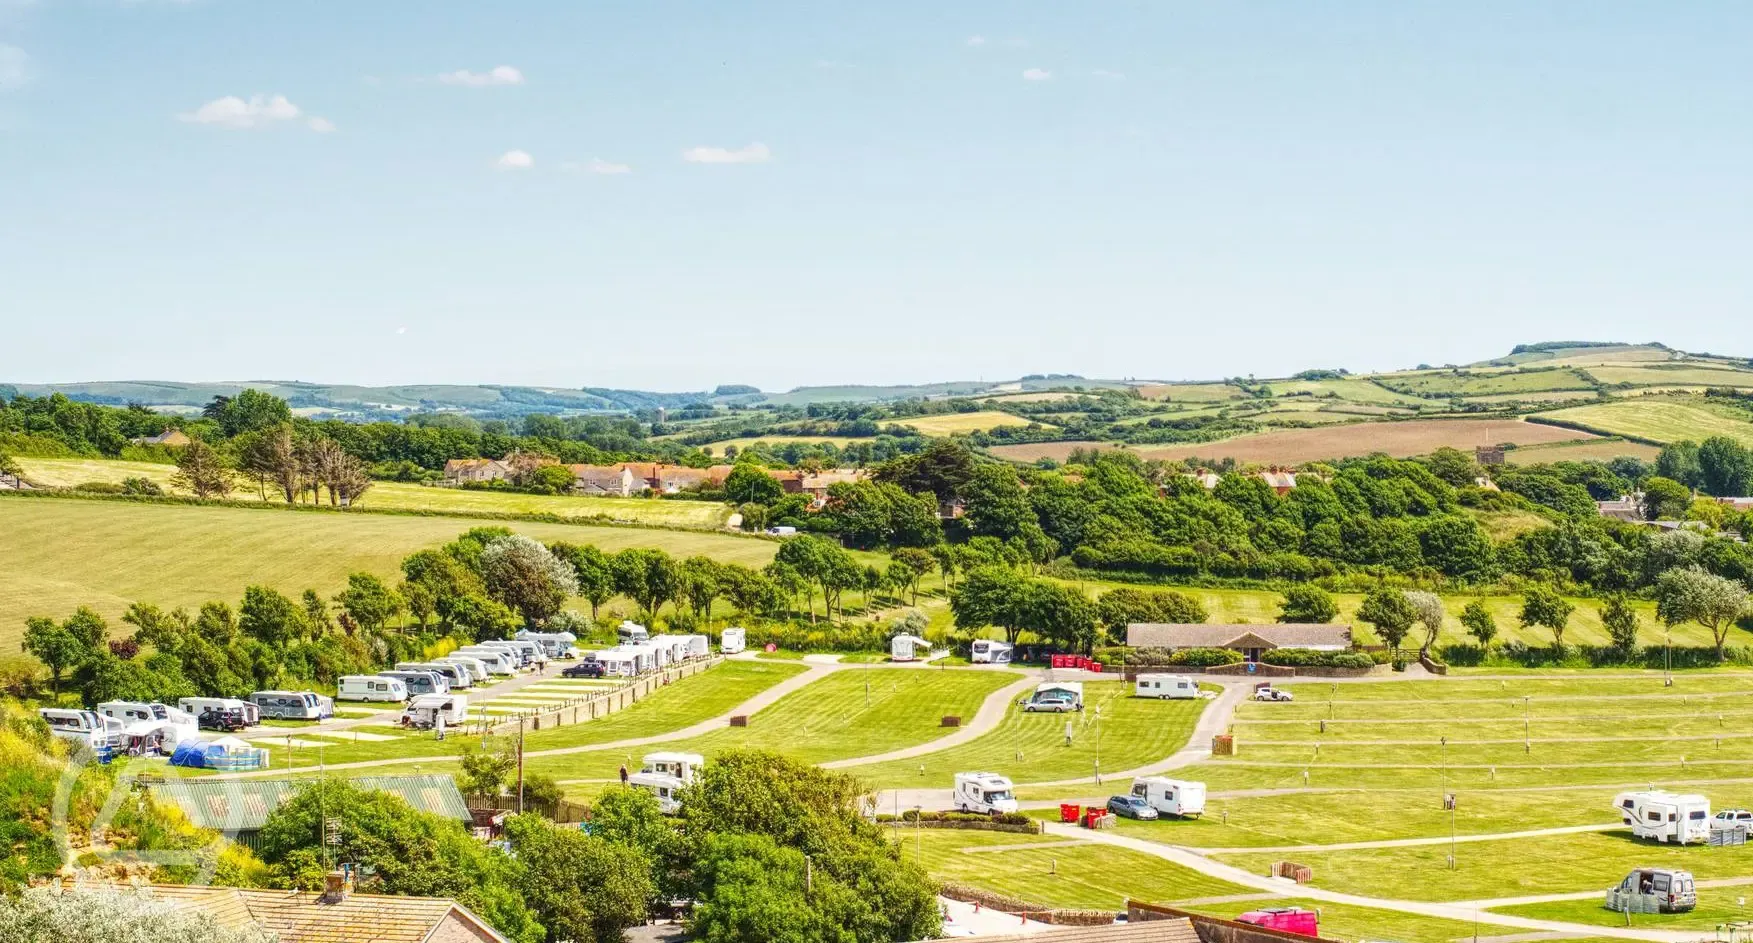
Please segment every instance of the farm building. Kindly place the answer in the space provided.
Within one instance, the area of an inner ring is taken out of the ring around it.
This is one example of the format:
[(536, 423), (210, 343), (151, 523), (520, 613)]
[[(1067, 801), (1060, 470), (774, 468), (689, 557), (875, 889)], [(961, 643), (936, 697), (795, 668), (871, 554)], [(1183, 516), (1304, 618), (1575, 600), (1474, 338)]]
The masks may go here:
[(131, 444), (139, 446), (162, 446), (174, 448), (187, 447), (191, 442), (190, 437), (179, 429), (168, 429), (158, 435), (136, 437), (129, 440)]
[(451, 459), (446, 462), (443, 473), (446, 481), (450, 483), (481, 482), (506, 479), (512, 471), (508, 463), (499, 460), (482, 458), (475, 459)]
[(151, 896), (179, 906), (204, 911), (228, 929), (259, 927), (277, 935), (278, 943), (338, 943), (368, 939), (376, 943), (508, 943), (508, 939), (464, 906), (452, 899), (352, 893), (349, 884), (336, 872), (323, 892), (248, 889), (198, 885), (150, 885)]
[(1632, 495), (1609, 501), (1596, 501), (1598, 514), (1603, 517), (1632, 522), (1641, 522), (1645, 520), (1645, 513), (1639, 495)]
[[(236, 842), (252, 848), (269, 815), (292, 796), (296, 788), (309, 780), (275, 779), (228, 780), (182, 779), (147, 786), (155, 799), (175, 804), (196, 827), (213, 829), (234, 837)], [(350, 781), (359, 788), (385, 791), (401, 797), (417, 810), (433, 813), (465, 823), (472, 823), (472, 815), (454, 779), (448, 774), (423, 774), (419, 775), (358, 778)]]
[(1127, 625), (1127, 646), (1135, 648), (1151, 648), (1175, 650), (1194, 648), (1225, 648), (1240, 651), (1250, 661), (1258, 661), (1264, 652), (1279, 648), (1292, 648), (1331, 651), (1349, 650), (1353, 643), (1351, 626), (1347, 624), (1282, 623), (1250, 625), (1136, 623)]

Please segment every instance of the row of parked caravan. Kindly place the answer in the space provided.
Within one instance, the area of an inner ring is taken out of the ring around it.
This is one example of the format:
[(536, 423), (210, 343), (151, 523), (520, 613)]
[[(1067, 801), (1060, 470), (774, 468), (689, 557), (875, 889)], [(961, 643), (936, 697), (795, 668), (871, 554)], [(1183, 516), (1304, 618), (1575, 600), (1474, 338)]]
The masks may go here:
[[(430, 661), (397, 663), (394, 668), (371, 675), (349, 675), (338, 678), (338, 697), (343, 700), (371, 702), (403, 703), (420, 696), (439, 695), (485, 683), (495, 677), (507, 677), (544, 665), (553, 657), (549, 654), (560, 644), (554, 639), (525, 638), (523, 633), (518, 639), (485, 641), (460, 648)], [(573, 638), (570, 633), (552, 633), (551, 636), (565, 636), (569, 643)], [(577, 651), (568, 646), (564, 651)]]
[(85, 745), (100, 755), (140, 754), (172, 751), (180, 741), (197, 738), (201, 730), (232, 732), (259, 724), (262, 718), (320, 720), (334, 715), (333, 699), (315, 692), (270, 690), (255, 692), (246, 699), (210, 697), (180, 698), (175, 706), (148, 702), (114, 701), (101, 703), (94, 709), (44, 708), (38, 712), (56, 736)]
[[(584, 652), (578, 665), (567, 668), (562, 674), (571, 677), (635, 677), (710, 654), (711, 641), (706, 635), (651, 635), (645, 627), (625, 620), (618, 629), (618, 645), (593, 652)], [(737, 650), (741, 650), (742, 630), (726, 629), (724, 635), (728, 642), (734, 630), (737, 640)]]

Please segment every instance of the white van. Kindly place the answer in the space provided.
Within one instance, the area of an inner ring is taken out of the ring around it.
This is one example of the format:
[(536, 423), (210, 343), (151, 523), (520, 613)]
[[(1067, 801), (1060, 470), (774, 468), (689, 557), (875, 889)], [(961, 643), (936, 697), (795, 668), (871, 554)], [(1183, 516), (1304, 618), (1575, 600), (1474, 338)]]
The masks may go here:
[(1014, 646), (1007, 642), (985, 639), (977, 639), (972, 642), (970, 656), (970, 663), (1001, 664), (1010, 664), (1013, 658)]
[(389, 702), (396, 703), (405, 702), (409, 696), (407, 685), (401, 679), (378, 676), (353, 675), (339, 677), (338, 682), (338, 697), (343, 700), (375, 702)]
[(720, 651), (725, 654), (733, 654), (743, 652), (746, 647), (746, 629), (741, 627), (728, 627), (722, 631), (720, 641)]
[(628, 783), (631, 787), (652, 793), (658, 800), (660, 811), (664, 814), (676, 814), (680, 809), (680, 791), (698, 779), (704, 759), (700, 754), (674, 752), (659, 752), (645, 755), (640, 771), (629, 776)]
[(260, 712), (256, 705), (242, 700), (227, 698), (195, 697), (178, 699), (178, 709), (194, 716), (199, 719), (202, 713), (210, 710), (223, 713), (234, 711), (241, 712), (244, 725), (252, 726), (260, 723)]
[(956, 809), (961, 812), (993, 815), (1015, 813), (1018, 809), (1012, 780), (999, 774), (986, 772), (956, 773), (954, 777), (953, 801)]
[(650, 635), (649, 631), (643, 626), (625, 619), (617, 629), (617, 636), (620, 643), (625, 644), (642, 642), (648, 639)]
[(95, 752), (112, 748), (116, 745), (110, 734), (106, 718), (93, 711), (73, 709), (41, 708), (39, 714), (55, 736), (89, 748)]
[(446, 662), (402, 662), (395, 665), (395, 670), (420, 670), (437, 672), (443, 676), (450, 688), (465, 688), (473, 685), (473, 675), (466, 668)]
[(1659, 790), (1621, 793), (1614, 798), (1614, 806), (1625, 824), (1631, 827), (1634, 837), (1650, 839), (1665, 843), (1686, 844), (1696, 842), (1708, 842), (1711, 816), (1709, 802), (1706, 797), (1694, 794), (1677, 794)]
[(274, 691), (257, 691), (249, 697), (249, 702), (255, 705), (262, 716), (274, 719), (320, 720), (322, 716), (321, 706), (315, 695), (308, 692)]
[(465, 668), (470, 673), (473, 683), (484, 683), (489, 679), (490, 673), (485, 662), (479, 658), (454, 652), (437, 660), (439, 663), (452, 664)]
[(521, 661), (511, 653), (502, 649), (480, 646), (469, 646), (457, 650), (453, 655), (460, 655), (477, 659), (483, 662), (490, 674), (502, 676), (515, 674)]
[(1162, 674), (1139, 674), (1136, 679), (1135, 696), (1142, 698), (1179, 699), (1198, 699), (1200, 689), (1194, 680), (1185, 676)]
[(413, 697), (401, 715), (401, 724), (423, 729), (437, 727), (441, 721), (445, 727), (459, 727), (465, 725), (468, 719), (467, 696), (459, 694), (429, 694)]
[(1206, 787), (1203, 782), (1177, 780), (1163, 777), (1142, 777), (1133, 780), (1130, 794), (1143, 800), (1160, 815), (1171, 815), (1186, 818), (1196, 818), (1202, 814), (1205, 807)]

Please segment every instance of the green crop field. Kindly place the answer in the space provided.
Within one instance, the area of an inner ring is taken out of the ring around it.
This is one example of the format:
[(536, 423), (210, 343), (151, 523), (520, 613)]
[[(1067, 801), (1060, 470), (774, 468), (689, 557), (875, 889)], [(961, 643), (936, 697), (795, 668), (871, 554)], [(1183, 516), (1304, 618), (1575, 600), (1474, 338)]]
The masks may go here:
[[(1076, 715), (1025, 713), (1013, 704), (1001, 726), (969, 743), (914, 758), (851, 768), (851, 772), (875, 788), (943, 787), (957, 771), (988, 770), (1003, 773), (1019, 783), (1093, 776), (1098, 757), (1103, 771), (1114, 772), (1135, 768), (1165, 758), (1184, 746), (1206, 702), (1140, 699), (1131, 696), (1132, 686), (1122, 681), (1086, 683), (1085, 692), (1086, 710)], [(1068, 719), (1075, 727), (1072, 744), (1065, 743), (1065, 729)]]
[[(483, 522), (463, 518), (147, 504), (52, 498), (0, 497), (0, 556), (8, 561), (0, 570), (0, 645), (15, 645), (25, 617), (65, 614), (85, 604), (114, 619), (133, 601), (192, 607), (216, 598), (236, 604), (246, 586), (259, 583), (293, 594), (310, 587), (326, 594), (340, 590), (350, 572), (365, 571), (387, 578), (398, 574), (400, 561), (415, 550), (436, 546)], [(540, 540), (596, 544), (609, 552), (629, 547), (657, 547), (678, 556), (702, 554), (758, 567), (772, 559), (776, 543), (721, 534), (583, 525), (513, 522), (504, 525)]]
[[(771, 750), (811, 763), (873, 755), (924, 743), (952, 732), (939, 726), (943, 715), (972, 717), (986, 696), (1018, 678), (1012, 672), (901, 668), (869, 668), (838, 671), (792, 693), (751, 717), (748, 728), (726, 728), (694, 739), (667, 744), (664, 749), (692, 751), (708, 756), (725, 749), (751, 746)], [(532, 758), (527, 767), (562, 780), (611, 778), (626, 757), (603, 752)]]
[(944, 436), (968, 433), (1006, 427), (1031, 425), (1032, 420), (1001, 412), (988, 410), (968, 413), (956, 413), (895, 419), (894, 424), (910, 427), (927, 436)]
[(1591, 367), (1587, 372), (1603, 383), (1667, 387), (1681, 386), (1714, 387), (1753, 387), (1753, 371), (1696, 364), (1663, 364), (1657, 365)]
[[(558, 496), (470, 490), (378, 481), (360, 502), (367, 509), (411, 510), (437, 513), (550, 515), (561, 518), (596, 519), (683, 528), (712, 529), (721, 527), (730, 514), (727, 506), (714, 502), (587, 496)], [(47, 487), (70, 487), (87, 483), (119, 483), (128, 477), (143, 477), (155, 481), (172, 493), (180, 493), (171, 483), (174, 465), (96, 459), (18, 458), (28, 480)], [(241, 486), (231, 497), (241, 500), (260, 500), (262, 495), (253, 486)], [(282, 499), (270, 489), (266, 496), (271, 503), (282, 503)]]
[(1726, 436), (1753, 446), (1753, 424), (1743, 414), (1709, 404), (1699, 397), (1665, 398), (1633, 398), (1570, 408), (1539, 414), (1543, 417), (1575, 423), (1606, 434), (1628, 436), (1663, 443), (1687, 440), (1699, 441), (1714, 436)]
[(1355, 403), (1415, 407), (1431, 405), (1429, 401), (1390, 390), (1364, 378), (1343, 378), (1322, 380), (1276, 380), (1264, 382), (1276, 396), (1282, 398), (1298, 394), (1307, 394), (1322, 402), (1342, 401)]
[(1524, 370), (1493, 372), (1474, 371), (1463, 373), (1440, 371), (1386, 375), (1379, 379), (1382, 383), (1397, 390), (1419, 395), (1464, 397), (1468, 396), (1547, 391), (1592, 389), (1595, 384), (1579, 370), (1564, 368), (1531, 368)]

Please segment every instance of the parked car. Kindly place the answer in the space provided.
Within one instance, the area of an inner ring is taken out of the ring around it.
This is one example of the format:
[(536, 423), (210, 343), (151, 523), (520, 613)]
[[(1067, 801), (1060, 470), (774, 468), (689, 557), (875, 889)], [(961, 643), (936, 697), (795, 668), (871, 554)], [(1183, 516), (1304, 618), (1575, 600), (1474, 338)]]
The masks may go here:
[(1726, 809), (1718, 812), (1711, 818), (1711, 827), (1719, 829), (1731, 828), (1737, 826), (1746, 826), (1753, 830), (1753, 812), (1743, 809)]
[(197, 716), (198, 728), (228, 732), (241, 730), (248, 726), (245, 716), (241, 710), (209, 707)]
[(1289, 691), (1268, 686), (1257, 688), (1253, 696), (1255, 701), (1289, 702), (1294, 699), (1293, 694)]
[(567, 678), (602, 678), (604, 674), (604, 667), (602, 663), (593, 659), (584, 661), (568, 666), (560, 672), (561, 676)]
[(1119, 816), (1142, 820), (1153, 820), (1157, 818), (1158, 814), (1145, 799), (1137, 796), (1127, 795), (1111, 796), (1107, 803), (1108, 811)]
[(1244, 923), (1295, 934), (1312, 937), (1319, 937), (1319, 917), (1318, 912), (1298, 907), (1288, 908), (1269, 908), (1242, 913), (1235, 918), (1236, 922)]
[(1695, 883), (1689, 871), (1655, 868), (1645, 868), (1631, 871), (1619, 885), (1607, 892), (1603, 905), (1607, 909), (1621, 913), (1681, 913), (1693, 910), (1696, 905)]

